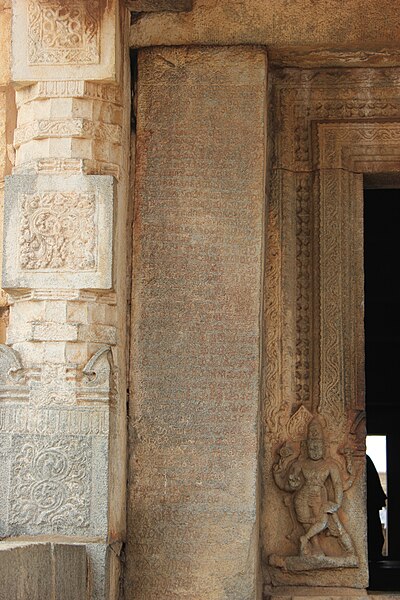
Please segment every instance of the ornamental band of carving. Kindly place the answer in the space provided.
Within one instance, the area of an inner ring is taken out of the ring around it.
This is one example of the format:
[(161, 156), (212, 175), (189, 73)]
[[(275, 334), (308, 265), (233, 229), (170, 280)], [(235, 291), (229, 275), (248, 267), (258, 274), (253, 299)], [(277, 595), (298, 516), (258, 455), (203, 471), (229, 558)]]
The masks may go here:
[(82, 65), (91, 64), (98, 64), (100, 57), (99, 38), (100, 16), (100, 0), (77, 0), (63, 4), (49, 1), (37, 0), (30, 0), (28, 6), (28, 63), (32, 65), (61, 64), (59, 65), (74, 64)]

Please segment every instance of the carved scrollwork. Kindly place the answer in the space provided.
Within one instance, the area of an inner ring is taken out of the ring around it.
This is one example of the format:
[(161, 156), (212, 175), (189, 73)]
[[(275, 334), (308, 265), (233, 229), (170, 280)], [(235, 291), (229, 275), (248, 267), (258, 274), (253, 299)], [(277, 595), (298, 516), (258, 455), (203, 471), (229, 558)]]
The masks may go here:
[(22, 365), (21, 360), (17, 352), (8, 346), (0, 343), (0, 400), (4, 399), (5, 400), (26, 400), (29, 396), (29, 390), (26, 384), (26, 375)]
[(100, 0), (76, 0), (66, 3), (37, 0), (30, 0), (28, 6), (29, 33), (28, 48), (28, 61), (30, 65), (53, 64), (95, 64), (99, 62), (100, 55), (99, 40), (100, 16)]
[(21, 200), (20, 259), (21, 270), (96, 270), (95, 193), (61, 192), (48, 192), (33, 195), (23, 194)]
[(109, 402), (112, 384), (112, 378), (114, 378), (114, 372), (110, 346), (105, 346), (96, 352), (90, 360), (86, 364), (82, 371), (82, 380), (77, 390), (77, 398), (81, 401), (86, 401)]
[(10, 526), (15, 533), (28, 531), (32, 528), (37, 531), (42, 530), (67, 533), (73, 530), (85, 530), (89, 527), (90, 517), (90, 473), (91, 447), (89, 439), (72, 437), (68, 438), (36, 436), (15, 436), (14, 445), (15, 456), (12, 475), (11, 492), (13, 500), (10, 518)]

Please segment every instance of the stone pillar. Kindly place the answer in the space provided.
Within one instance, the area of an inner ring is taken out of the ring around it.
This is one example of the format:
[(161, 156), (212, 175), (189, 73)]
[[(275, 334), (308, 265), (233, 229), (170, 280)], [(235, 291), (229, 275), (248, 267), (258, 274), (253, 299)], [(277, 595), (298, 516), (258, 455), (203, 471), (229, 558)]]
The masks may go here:
[(260, 378), (260, 331), (266, 143), (267, 62), (264, 50), (250, 47), (216, 48), (159, 48), (140, 51), (138, 61), (137, 131), (134, 235), (132, 377), (129, 484), (126, 598), (132, 600), (185, 598), (215, 600), (254, 600), (259, 597), (258, 453), (259, 449), (258, 426)]
[(25, 537), (84, 543), (89, 557), (91, 599), (117, 598), (118, 556), (124, 534), (125, 433), (124, 358), (126, 319), (126, 203), (130, 92), (123, 53), (125, 14), (119, 15), (118, 1), (78, 0), (70, 6), (63, 1), (15, 0), (13, 4), (13, 39), (12, 77), (17, 90), (17, 125), (14, 136), (16, 155), (13, 173), (6, 182), (3, 286), (11, 296), (10, 321), (6, 345), (0, 347), (0, 439), (2, 458), (0, 525), (1, 537)]

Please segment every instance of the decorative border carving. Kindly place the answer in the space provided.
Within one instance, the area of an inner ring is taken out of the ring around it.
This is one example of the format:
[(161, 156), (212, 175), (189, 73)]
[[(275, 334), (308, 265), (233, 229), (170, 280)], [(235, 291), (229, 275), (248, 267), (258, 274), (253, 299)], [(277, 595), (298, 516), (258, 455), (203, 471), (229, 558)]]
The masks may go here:
[(122, 131), (121, 126), (115, 124), (99, 122), (96, 123), (91, 120), (83, 118), (73, 118), (71, 119), (47, 119), (37, 120), (20, 127), (15, 130), (14, 137), (14, 146), (17, 148), (21, 145), (32, 140), (51, 138), (75, 137), (76, 138), (88, 138), (94, 140), (102, 140), (117, 145), (121, 144)]
[[(272, 539), (280, 540), (281, 532), (278, 525), (279, 500), (273, 490), (272, 457), (284, 440), (298, 439), (297, 427), (302, 429), (312, 414), (319, 412), (325, 416), (329, 432), (331, 456), (342, 463), (341, 448), (348, 444), (356, 458), (363, 455), (363, 355), (362, 276), (354, 283), (351, 270), (362, 272), (362, 239), (354, 233), (354, 227), (362, 232), (362, 173), (400, 171), (400, 69), (326, 69), (321, 71), (283, 69), (273, 72), (271, 129), (273, 172), (268, 204), (265, 312), (265, 447), (264, 482), (267, 496), (263, 519), (268, 536), (264, 541), (266, 555), (281, 549), (272, 547)], [(346, 573), (322, 574), (319, 585), (365, 585), (367, 569), (363, 548), (357, 548), (360, 566), (351, 581)], [(274, 585), (310, 585), (310, 580), (301, 573), (276, 572), (273, 567), (266, 567)], [(361, 532), (365, 522), (349, 507), (348, 524)], [(354, 505), (362, 501), (362, 487), (357, 482), (351, 492)], [(285, 385), (290, 378), (295, 363), (295, 386)], [(273, 131), (274, 123), (280, 127)]]
[[(379, 169), (394, 169), (398, 163), (395, 147), (398, 136), (397, 129), (393, 130), (388, 140), (388, 133), (375, 134), (365, 129), (360, 136), (370, 140), (367, 148), (358, 155), (354, 150), (357, 125), (360, 120), (398, 118), (400, 114), (400, 69), (359, 69), (355, 70), (337, 69), (317, 71), (293, 69), (284, 69), (273, 72), (272, 120), (279, 122), (279, 131), (273, 137), (273, 173), (268, 215), (269, 223), (266, 230), (278, 240), (286, 238), (283, 250), (275, 244), (276, 251), (267, 256), (267, 276), (266, 287), (270, 294), (281, 287), (294, 274), (284, 270), (292, 263), (288, 256), (296, 252), (296, 305), (286, 306), (285, 314), (280, 316), (269, 311), (271, 296), (266, 295), (266, 330), (270, 332), (266, 340), (266, 412), (270, 412), (272, 406), (282, 407), (282, 415), (288, 403), (295, 408), (310, 394), (310, 406), (318, 406), (318, 376), (311, 378), (311, 373), (319, 373), (319, 349), (310, 350), (313, 330), (316, 336), (319, 329), (319, 318), (315, 318), (315, 307), (319, 302), (319, 274), (314, 265), (318, 260), (318, 239), (315, 234), (319, 227), (319, 204), (312, 199), (319, 194), (317, 176), (311, 176), (319, 166), (319, 154), (314, 152), (318, 142), (318, 132), (315, 123), (326, 121), (319, 128), (340, 126), (329, 121), (341, 120), (348, 122), (348, 143), (341, 142), (340, 159), (337, 148), (324, 147), (322, 161), (326, 168), (341, 167), (357, 172), (369, 172), (377, 166), (378, 156), (383, 155)], [(278, 362), (288, 368), (283, 356), (294, 346), (290, 331), (282, 335), (282, 323), (293, 310), (296, 315), (296, 393), (288, 397), (290, 386), (283, 391), (281, 383), (282, 375), (272, 374), (272, 365)], [(296, 188), (286, 188), (283, 192), (280, 172), (298, 176)], [(288, 240), (287, 231), (288, 224), (294, 217), (289, 213), (296, 211), (296, 228), (301, 235)], [(328, 164), (326, 154), (336, 158)], [(274, 284), (269, 278), (268, 272), (274, 273)], [(281, 356), (273, 358), (270, 348)], [(307, 245), (308, 234), (314, 241)], [(283, 213), (287, 215), (285, 225), (282, 220)], [(292, 203), (296, 194), (298, 202)]]

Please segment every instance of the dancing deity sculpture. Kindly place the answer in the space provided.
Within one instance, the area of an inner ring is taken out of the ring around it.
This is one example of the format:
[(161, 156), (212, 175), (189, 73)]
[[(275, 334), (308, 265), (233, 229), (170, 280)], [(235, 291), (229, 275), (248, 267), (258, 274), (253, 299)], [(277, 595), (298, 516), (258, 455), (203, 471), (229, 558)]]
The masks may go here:
[[(314, 417), (308, 425), (308, 429), (304, 455), (300, 454), (285, 467), (282, 452), (280, 461), (274, 465), (273, 470), (274, 479), (279, 488), (292, 494), (291, 516), (300, 525), (301, 531), (299, 538), (299, 556), (309, 560), (293, 560), (288, 562), (300, 568), (302, 564), (306, 567), (320, 563), (321, 567), (330, 567), (339, 566), (337, 562), (354, 563), (355, 555), (353, 544), (337, 512), (342, 504), (344, 491), (340, 465), (330, 457), (326, 457), (326, 452), (322, 426), (318, 417)], [(332, 557), (332, 560), (328, 560), (321, 546), (319, 536), (323, 531), (337, 538), (345, 554), (344, 561), (339, 557)], [(278, 566), (288, 566), (280, 564), (275, 555), (272, 561)], [(287, 557), (293, 559), (297, 557)]]

